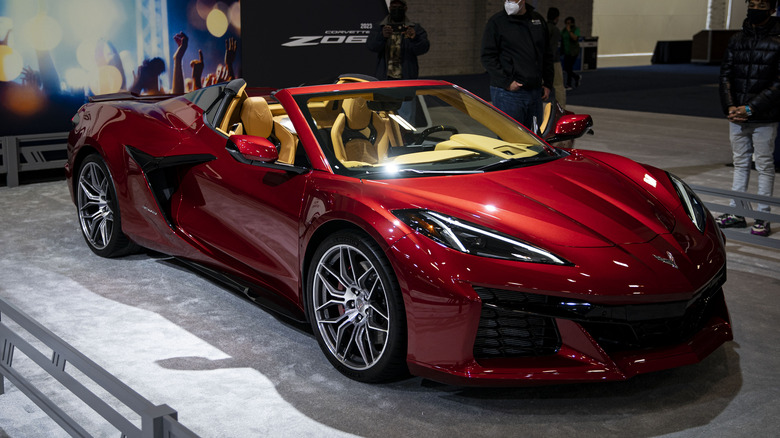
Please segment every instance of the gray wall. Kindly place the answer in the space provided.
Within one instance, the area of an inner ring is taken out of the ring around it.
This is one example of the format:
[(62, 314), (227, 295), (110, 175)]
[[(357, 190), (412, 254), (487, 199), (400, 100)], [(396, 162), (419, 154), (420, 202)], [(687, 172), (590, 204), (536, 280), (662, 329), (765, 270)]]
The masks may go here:
[[(479, 61), (480, 46), (485, 23), (496, 12), (503, 8), (503, 0), (451, 0), (447, 2), (420, 0), (408, 0), (408, 16), (413, 20), (420, 23), (428, 32), (431, 48), (427, 54), (419, 58), (421, 76), (472, 74), (485, 72)], [(563, 17), (574, 16), (583, 36), (589, 36), (592, 28), (593, 0), (527, 0), (530, 5), (537, 4), (537, 10), (545, 17), (549, 6), (556, 6), (562, 12), (559, 27), (563, 27)]]

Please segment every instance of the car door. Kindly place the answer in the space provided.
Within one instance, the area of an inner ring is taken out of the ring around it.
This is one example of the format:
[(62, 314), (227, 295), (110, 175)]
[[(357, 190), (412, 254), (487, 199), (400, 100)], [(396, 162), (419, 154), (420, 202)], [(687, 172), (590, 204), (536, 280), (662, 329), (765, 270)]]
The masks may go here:
[(202, 251), (225, 267), (264, 289), (260, 292), (278, 292), (293, 303), (298, 303), (300, 269), (299, 256), (300, 216), (309, 173), (302, 174), (272, 167), (263, 167), (239, 162), (223, 149), (215, 153), (216, 159), (191, 169), (183, 178), (179, 190), (180, 200), (176, 214), (176, 221), (181, 230), (202, 247)]

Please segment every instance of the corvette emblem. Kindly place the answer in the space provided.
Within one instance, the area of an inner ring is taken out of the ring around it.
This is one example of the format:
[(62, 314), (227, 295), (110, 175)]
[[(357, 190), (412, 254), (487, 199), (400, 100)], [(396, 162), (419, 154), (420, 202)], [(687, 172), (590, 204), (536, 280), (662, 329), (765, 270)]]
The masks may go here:
[(658, 260), (671, 266), (676, 269), (678, 269), (678, 267), (671, 252), (667, 251), (666, 254), (669, 258), (664, 258), (660, 256), (656, 255), (653, 256)]

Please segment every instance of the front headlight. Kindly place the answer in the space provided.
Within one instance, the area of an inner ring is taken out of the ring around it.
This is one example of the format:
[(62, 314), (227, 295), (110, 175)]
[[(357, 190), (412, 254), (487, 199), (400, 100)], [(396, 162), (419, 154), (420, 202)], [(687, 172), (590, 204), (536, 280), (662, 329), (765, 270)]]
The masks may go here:
[(702, 202), (689, 186), (679, 178), (672, 174), (667, 172), (670, 179), (674, 186), (686, 213), (699, 231), (704, 232), (706, 220), (706, 210), (704, 205)]
[(485, 257), (528, 262), (561, 265), (572, 265), (571, 263), (545, 250), (512, 237), (469, 222), (454, 218), (434, 211), (417, 209), (393, 210), (393, 214), (415, 231), (441, 244), (464, 253)]

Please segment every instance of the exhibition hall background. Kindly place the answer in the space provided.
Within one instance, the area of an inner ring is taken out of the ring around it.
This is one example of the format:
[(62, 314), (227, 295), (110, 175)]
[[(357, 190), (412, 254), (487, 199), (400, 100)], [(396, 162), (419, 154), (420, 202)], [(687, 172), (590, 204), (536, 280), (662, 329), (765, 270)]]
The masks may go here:
[[(198, 59), (198, 49), (203, 52), (204, 74), (215, 73), (224, 60), (227, 39), (237, 40), (237, 52), (232, 63), (237, 76), (244, 77), (251, 86), (284, 87), (332, 79), (340, 73), (373, 73), (376, 59), (364, 44), (372, 27), (387, 14), (387, 0), (300, 0), (295, 2), (271, 1), (205, 0), (3, 0), (0, 7), (0, 136), (68, 131), (72, 114), (91, 95), (129, 90), (144, 63), (158, 57), (166, 64), (158, 80), (161, 91), (171, 91), (172, 57), (177, 48), (176, 33), (186, 32), (190, 44), (182, 62), (185, 79), (191, 75), (190, 61)], [(562, 17), (575, 16), (583, 36), (598, 36), (598, 67), (649, 65), (654, 48), (659, 41), (688, 40), (704, 29), (739, 29), (746, 10), (745, 2), (733, 0), (556, 0), (526, 0), (544, 14), (551, 5), (560, 8)], [(482, 74), (484, 70), (478, 61), (482, 34), (486, 20), (502, 7), (503, 0), (450, 0), (446, 2), (409, 0), (408, 16), (427, 30), (431, 44), (430, 52), (419, 58), (422, 77)]]

